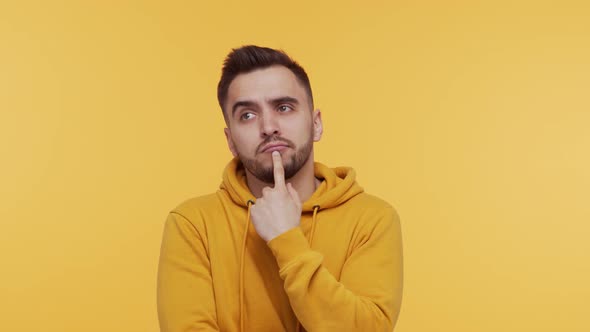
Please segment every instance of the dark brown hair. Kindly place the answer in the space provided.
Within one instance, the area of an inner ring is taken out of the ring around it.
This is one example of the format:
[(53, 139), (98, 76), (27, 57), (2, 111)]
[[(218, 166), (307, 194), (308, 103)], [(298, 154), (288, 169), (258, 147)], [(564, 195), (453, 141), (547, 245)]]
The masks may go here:
[(232, 81), (240, 74), (248, 73), (255, 70), (267, 68), (271, 66), (278, 65), (286, 67), (294, 74), (305, 89), (308, 95), (310, 101), (310, 105), (313, 111), (313, 100), (312, 91), (309, 79), (304, 69), (283, 51), (269, 48), (252, 45), (246, 45), (231, 51), (224, 60), (221, 78), (218, 84), (217, 95), (219, 104), (222, 110), (224, 117), (227, 121), (224, 105), (227, 97), (228, 89)]

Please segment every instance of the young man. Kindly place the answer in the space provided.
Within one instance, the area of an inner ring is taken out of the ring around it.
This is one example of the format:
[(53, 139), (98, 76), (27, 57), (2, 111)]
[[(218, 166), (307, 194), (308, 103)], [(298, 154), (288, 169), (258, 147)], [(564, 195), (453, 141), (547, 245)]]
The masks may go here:
[(365, 193), (356, 181), (354, 169), (347, 167), (330, 168), (314, 160), (313, 143), (319, 141), (323, 130), (320, 110), (314, 110), (311, 87), (305, 70), (281, 51), (254, 46), (244, 46), (231, 52), (226, 58), (218, 88), (218, 97), (227, 127), (224, 131), (233, 158), (225, 168), (220, 188), (216, 193), (187, 200), (171, 211), (165, 225), (158, 271), (158, 309), (161, 332), (216, 331), (393, 331), (399, 312), (402, 292), (402, 250), (399, 218), (391, 205), (376, 197)]

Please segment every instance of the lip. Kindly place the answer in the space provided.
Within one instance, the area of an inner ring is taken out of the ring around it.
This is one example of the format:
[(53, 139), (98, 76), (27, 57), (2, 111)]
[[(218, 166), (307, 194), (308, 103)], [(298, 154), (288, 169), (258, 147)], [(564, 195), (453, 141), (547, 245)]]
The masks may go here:
[(274, 144), (270, 144), (264, 147), (261, 152), (263, 153), (268, 152), (276, 151), (280, 151), (289, 147), (286, 144), (282, 143), (276, 143)]

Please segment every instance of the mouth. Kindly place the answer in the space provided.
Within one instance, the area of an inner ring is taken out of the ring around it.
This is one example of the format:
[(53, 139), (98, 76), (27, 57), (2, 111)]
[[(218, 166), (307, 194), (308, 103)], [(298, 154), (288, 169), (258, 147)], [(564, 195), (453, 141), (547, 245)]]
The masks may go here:
[(273, 144), (270, 144), (264, 147), (261, 151), (261, 153), (271, 153), (274, 151), (280, 151), (284, 150), (288, 148), (288, 145), (283, 143), (277, 143)]

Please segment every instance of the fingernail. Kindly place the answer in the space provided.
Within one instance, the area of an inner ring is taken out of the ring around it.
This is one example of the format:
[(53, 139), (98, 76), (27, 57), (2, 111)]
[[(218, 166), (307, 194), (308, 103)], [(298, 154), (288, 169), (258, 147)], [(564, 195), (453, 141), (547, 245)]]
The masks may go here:
[(273, 151), (272, 154), (274, 156), (279, 155), (279, 152), (277, 151)]

